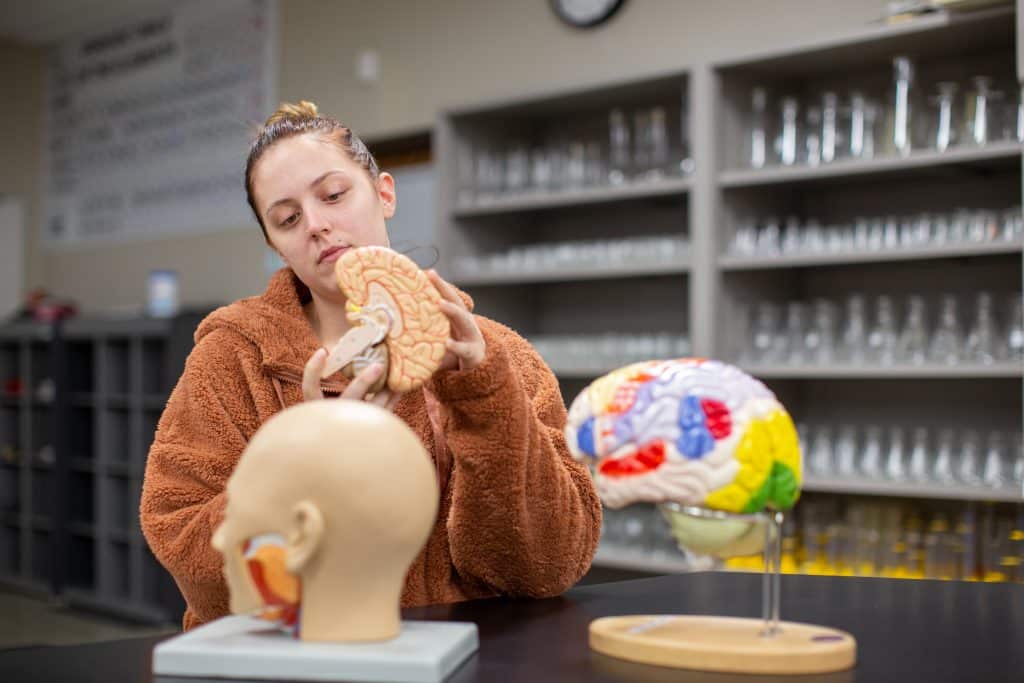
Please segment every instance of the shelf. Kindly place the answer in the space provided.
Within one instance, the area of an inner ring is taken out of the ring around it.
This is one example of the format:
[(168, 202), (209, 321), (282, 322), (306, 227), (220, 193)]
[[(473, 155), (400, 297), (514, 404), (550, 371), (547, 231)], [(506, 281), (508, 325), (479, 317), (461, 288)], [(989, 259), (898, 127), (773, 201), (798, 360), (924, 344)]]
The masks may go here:
[(125, 530), (112, 528), (108, 532), (108, 537), (113, 542), (122, 545), (131, 545), (131, 533)]
[(453, 212), (455, 218), (464, 218), (548, 209), (599, 204), (603, 203), (634, 200), (684, 194), (689, 191), (692, 181), (688, 178), (674, 178), (656, 182), (648, 182), (582, 189), (553, 193), (534, 193), (526, 195), (503, 196), (468, 206), (457, 206)]
[(783, 268), (828, 266), (850, 264), (920, 260), (932, 259), (933, 260), (992, 255), (1017, 254), (1024, 252), (1024, 245), (1017, 243), (992, 243), (946, 247), (936, 247), (893, 249), (875, 252), (820, 254), (764, 257), (723, 255), (719, 259), (719, 265), (723, 270), (732, 271), (759, 270)]
[(66, 338), (73, 340), (81, 339), (92, 340), (99, 337), (119, 339), (161, 337), (165, 337), (170, 330), (173, 320), (164, 318), (157, 318), (141, 317), (134, 313), (122, 319), (113, 317), (105, 318), (97, 318), (77, 317), (69, 320), (64, 324), (63, 333)]
[(460, 286), (478, 286), (595, 280), (602, 280), (608, 278), (630, 278), (653, 277), (666, 275), (687, 273), (690, 269), (688, 262), (680, 262), (643, 266), (629, 265), (610, 267), (569, 268), (557, 271), (533, 272), (524, 271), (520, 273), (506, 274), (486, 274), (455, 276), (453, 283)]
[(802, 485), (803, 491), (903, 497), (957, 500), (979, 500), (997, 502), (1024, 502), (1024, 492), (1005, 490), (994, 491), (983, 487), (972, 487), (963, 485), (949, 486), (940, 486), (932, 484), (917, 484), (910, 482), (897, 482), (827, 478), (809, 478)]
[(163, 394), (149, 394), (142, 397), (142, 404), (143, 408), (151, 410), (163, 410), (166, 406), (168, 400), (168, 396)]
[(97, 404), (96, 394), (84, 392), (76, 392), (71, 394), (70, 393), (69, 402), (73, 407), (88, 408), (94, 408)]
[(605, 374), (615, 369), (637, 361), (623, 361), (623, 362), (612, 366), (590, 367), (560, 368), (554, 366), (550, 366), (552, 371), (558, 378), (571, 379), (581, 379), (596, 378)]
[(15, 322), (5, 322), (0, 330), (0, 340), (11, 341), (22, 341), (20, 340), (48, 342), (53, 339), (53, 326), (49, 323), (30, 321), (19, 321)]
[(1014, 45), (1014, 7), (997, 7), (992, 9), (968, 12), (935, 13), (889, 24), (856, 25), (842, 31), (813, 35), (809, 40), (785, 44), (768, 50), (757, 50), (718, 61), (715, 65), (717, 69), (744, 75), (751, 78), (783, 78), (813, 74), (855, 71), (874, 64), (887, 64), (894, 54), (911, 54), (923, 59), (970, 53), (994, 47)]
[(31, 526), (33, 530), (40, 532), (53, 532), (53, 524), (51, 518), (40, 515), (34, 515), (31, 520)]
[(95, 527), (91, 524), (80, 522), (69, 522), (68, 528), (72, 535), (78, 536), (84, 538), (96, 538)]
[(748, 373), (761, 379), (929, 379), (1024, 378), (1024, 363), (1003, 362), (987, 366), (954, 366), (938, 365), (875, 367), (836, 366), (785, 366), (781, 365), (763, 366), (740, 366)]
[(33, 579), (27, 579), (20, 576), (12, 575), (0, 575), (0, 590), (12, 590), (21, 593), (46, 598), (51, 596), (49, 583)]
[(94, 460), (87, 458), (76, 457), (78, 458), (72, 458), (70, 462), (70, 469), (75, 472), (94, 473), (97, 468)]
[(10, 511), (0, 513), (0, 524), (11, 527), (17, 528), (21, 526), (19, 513)]
[(640, 571), (655, 573), (677, 573), (694, 571), (696, 567), (680, 554), (672, 555), (664, 553), (656, 554), (647, 553), (628, 548), (618, 548), (602, 544), (598, 548), (592, 563), (593, 566)]
[(130, 408), (132, 404), (132, 399), (131, 395), (122, 393), (112, 393), (107, 396), (107, 406), (114, 409), (121, 409), (126, 410)]
[(126, 478), (131, 477), (132, 473), (132, 469), (130, 463), (126, 462), (109, 462), (104, 466), (108, 475)]
[(719, 182), (723, 188), (752, 187), (793, 182), (815, 181), (869, 175), (873, 176), (897, 174), (960, 165), (975, 165), (990, 166), (1021, 159), (1023, 146), (1015, 142), (1002, 142), (979, 148), (963, 147), (944, 152), (928, 151), (915, 152), (907, 157), (878, 158), (869, 160), (845, 159), (817, 166), (772, 167), (760, 169), (736, 169), (724, 171), (719, 175)]

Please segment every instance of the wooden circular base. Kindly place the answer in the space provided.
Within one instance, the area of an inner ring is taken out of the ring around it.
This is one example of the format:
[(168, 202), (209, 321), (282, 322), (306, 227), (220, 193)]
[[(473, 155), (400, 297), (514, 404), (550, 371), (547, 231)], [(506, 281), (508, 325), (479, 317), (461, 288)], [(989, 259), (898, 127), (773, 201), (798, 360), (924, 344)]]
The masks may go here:
[(856, 660), (856, 641), (850, 634), (834, 629), (799, 623), (780, 622), (781, 632), (771, 637), (761, 636), (764, 626), (763, 620), (708, 616), (637, 615), (600, 618), (590, 623), (589, 640), (592, 649), (605, 655), (640, 663), (697, 670), (758, 674), (797, 674), (834, 672), (852, 667)]

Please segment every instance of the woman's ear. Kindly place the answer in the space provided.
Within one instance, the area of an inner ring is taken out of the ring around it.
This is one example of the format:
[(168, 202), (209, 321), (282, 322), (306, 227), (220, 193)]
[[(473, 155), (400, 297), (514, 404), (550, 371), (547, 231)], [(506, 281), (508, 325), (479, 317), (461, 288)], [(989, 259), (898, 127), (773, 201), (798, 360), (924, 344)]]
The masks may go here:
[(315, 555), (322, 542), (324, 534), (324, 521), (322, 513), (316, 505), (307, 499), (296, 504), (292, 510), (285, 542), (286, 546), (285, 559), (286, 568), (291, 574), (300, 575)]
[(378, 195), (384, 209), (384, 218), (389, 219), (395, 214), (397, 201), (394, 177), (389, 173), (385, 172), (381, 172), (378, 177), (376, 184)]

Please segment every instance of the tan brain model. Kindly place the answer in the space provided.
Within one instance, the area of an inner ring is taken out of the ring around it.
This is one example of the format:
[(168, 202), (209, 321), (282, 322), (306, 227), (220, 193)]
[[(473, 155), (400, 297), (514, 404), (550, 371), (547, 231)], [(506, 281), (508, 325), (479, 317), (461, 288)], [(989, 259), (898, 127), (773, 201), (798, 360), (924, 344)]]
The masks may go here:
[(386, 247), (368, 246), (349, 250), (336, 262), (335, 273), (338, 284), (348, 300), (348, 318), (355, 325), (369, 325), (380, 333), (364, 352), (355, 357), (345, 373), (350, 376), (371, 362), (383, 362), (387, 368), (384, 378), (389, 389), (396, 392), (404, 392), (421, 386), (439, 367), (450, 332), (449, 321), (439, 307), (440, 295), (424, 273), (411, 259)]

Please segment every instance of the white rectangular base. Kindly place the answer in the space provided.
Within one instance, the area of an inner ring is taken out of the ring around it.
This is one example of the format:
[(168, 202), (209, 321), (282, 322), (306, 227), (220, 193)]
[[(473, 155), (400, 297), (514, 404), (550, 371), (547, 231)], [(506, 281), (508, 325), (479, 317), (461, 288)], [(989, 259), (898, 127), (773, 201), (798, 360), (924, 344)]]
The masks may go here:
[(305, 642), (294, 638), (260, 619), (243, 616), (228, 616), (158, 644), (153, 653), (153, 672), (159, 675), (216, 678), (358, 681), (362, 682), (391, 681), (398, 683), (439, 683), (479, 648), (476, 624), (463, 622), (402, 621), (400, 636), (390, 641), (367, 643), (333, 643)]

